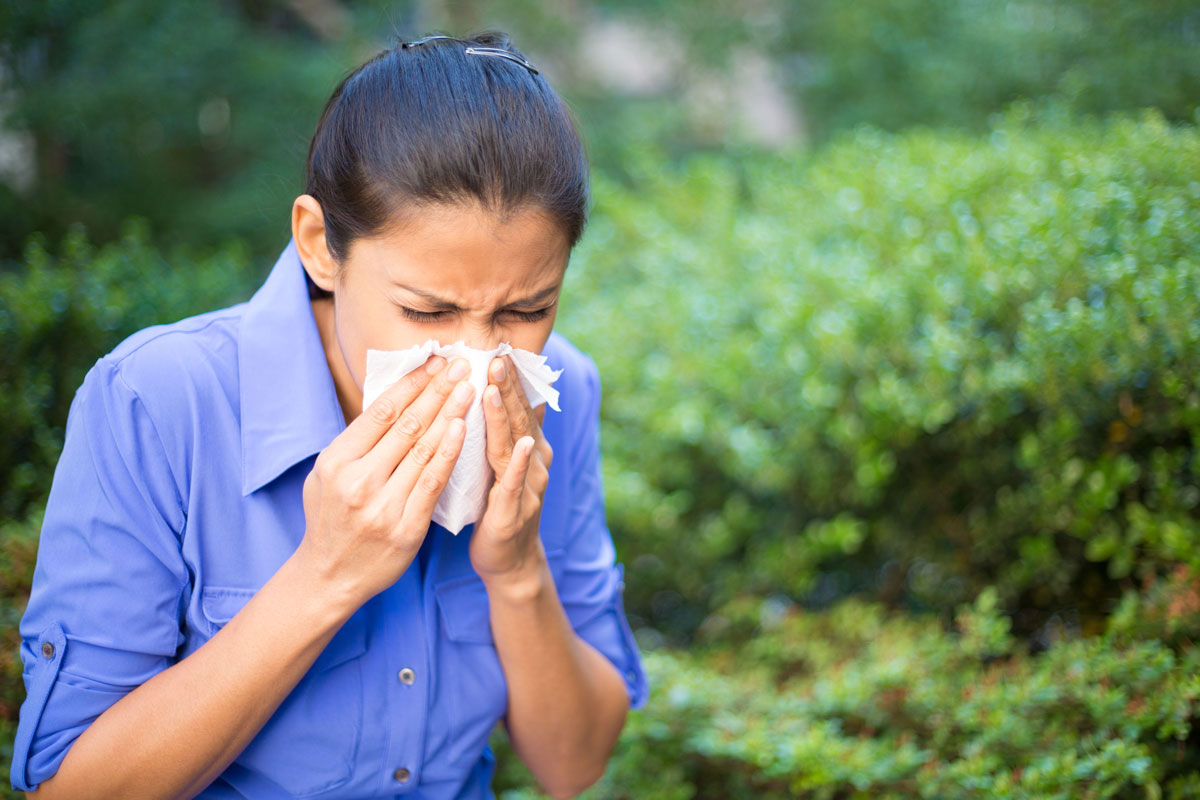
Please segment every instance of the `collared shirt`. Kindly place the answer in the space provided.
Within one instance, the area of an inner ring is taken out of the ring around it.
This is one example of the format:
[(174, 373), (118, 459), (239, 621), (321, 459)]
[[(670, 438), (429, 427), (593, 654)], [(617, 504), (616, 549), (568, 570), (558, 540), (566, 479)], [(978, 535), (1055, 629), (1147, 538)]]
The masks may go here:
[[(305, 531), (301, 489), (318, 453), (346, 427), (311, 308), (303, 269), (292, 241), (251, 301), (136, 333), (94, 365), (74, 397), (44, 519), (30, 600), (19, 625), (26, 692), (13, 749), (11, 784), (27, 791), (55, 773), (72, 744), (91, 722), (132, 689), (200, 648), (235, 615), (296, 549)], [(486, 740), (507, 709), (506, 681), (491, 634), (486, 589), (468, 560), (471, 525), (455, 536), (434, 523), (418, 556), (399, 580), (353, 614), (243, 752), (200, 798), (490, 798), (494, 759)], [(542, 428), (555, 453), (540, 519), (540, 534), (561, 603), (576, 633), (608, 657), (625, 679), (633, 709), (646, 703), (647, 679), (622, 604), (623, 571), (605, 522), (598, 442), (600, 383), (594, 362), (555, 331), (543, 351), (551, 367), (564, 370), (557, 383), (562, 412), (548, 411)]]

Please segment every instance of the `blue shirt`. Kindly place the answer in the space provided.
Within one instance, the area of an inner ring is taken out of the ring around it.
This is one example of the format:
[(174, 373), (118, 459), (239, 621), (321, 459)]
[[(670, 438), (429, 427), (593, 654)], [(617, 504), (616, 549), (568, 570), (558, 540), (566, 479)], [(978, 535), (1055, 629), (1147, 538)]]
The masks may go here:
[[(128, 692), (202, 646), (233, 617), (296, 549), (306, 528), (300, 491), (317, 455), (346, 425), (311, 310), (304, 271), (291, 241), (263, 285), (248, 302), (136, 333), (94, 364), (75, 395), (47, 505), (29, 603), (19, 625), (26, 692), (13, 749), (11, 780), (14, 790), (30, 790), (55, 773), (70, 747), (91, 722)], [(471, 525), (455, 536), (434, 523), (417, 558), (397, 582), (366, 603), (350, 618), (243, 752), (200, 798), (488, 798), (494, 766), (487, 738), (507, 709), (506, 681), (493, 643), (485, 587), (468, 560)], [(576, 633), (610, 659), (625, 680), (633, 709), (645, 704), (648, 684), (622, 605), (623, 574), (605, 521), (598, 441), (600, 386), (594, 361), (553, 332), (543, 352), (559, 377), (561, 413), (548, 410), (543, 428), (554, 453), (539, 532), (563, 607)]]

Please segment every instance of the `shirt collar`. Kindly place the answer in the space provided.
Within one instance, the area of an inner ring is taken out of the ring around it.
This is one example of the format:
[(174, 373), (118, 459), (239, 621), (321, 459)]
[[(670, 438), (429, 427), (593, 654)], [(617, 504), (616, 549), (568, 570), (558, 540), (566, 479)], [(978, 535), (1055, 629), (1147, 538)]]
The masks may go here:
[(291, 467), (322, 449), (345, 428), (345, 421), (311, 307), (304, 269), (293, 238), (280, 256), (266, 280), (249, 301), (242, 318), (238, 336), (243, 496), (260, 489)]

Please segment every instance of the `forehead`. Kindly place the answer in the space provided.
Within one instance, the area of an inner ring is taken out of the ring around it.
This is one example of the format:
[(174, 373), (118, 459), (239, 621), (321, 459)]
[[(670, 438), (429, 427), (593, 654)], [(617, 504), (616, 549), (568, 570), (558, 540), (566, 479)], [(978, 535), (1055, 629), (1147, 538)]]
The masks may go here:
[(474, 205), (426, 206), (409, 212), (383, 235), (356, 241), (347, 258), (349, 271), (360, 270), (387, 284), (403, 284), (467, 306), (531, 293), (560, 282), (570, 254), (565, 233), (549, 215), (531, 207), (503, 216)]

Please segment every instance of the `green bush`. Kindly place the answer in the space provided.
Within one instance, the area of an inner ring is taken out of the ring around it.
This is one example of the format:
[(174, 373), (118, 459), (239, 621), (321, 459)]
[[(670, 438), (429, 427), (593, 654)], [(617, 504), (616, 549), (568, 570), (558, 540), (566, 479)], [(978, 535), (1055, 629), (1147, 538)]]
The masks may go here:
[[(740, 92), (756, 93), (751, 65), (757, 59), (792, 103), (797, 124), (816, 145), (861, 123), (893, 131), (915, 126), (984, 131), (990, 117), (1018, 99), (1059, 99), (1081, 114), (1158, 108), (1170, 121), (1191, 121), (1200, 100), (1200, 59), (1196, 59), (1200, 13), (1192, 0), (1013, 0), (1004, 3), (982, 0), (776, 0), (748, 5), (717, 0), (696, 0), (683, 15), (676, 0), (595, 0), (582, 4), (532, 4), (525, 0), (498, 0), (487, 5), (489, 14), (561, 70), (564, 91), (580, 113), (598, 163), (608, 171), (621, 170), (630, 148), (648, 141), (676, 154), (707, 148), (724, 150), (751, 135), (749, 115), (730, 109)], [(650, 67), (677, 54), (675, 71), (652, 93), (617, 94), (578, 59), (598, 20), (619, 20), (651, 42)], [(452, 28), (481, 20), (478, 10), (469, 6), (438, 9)]]
[[(1190, 642), (1178, 652), (1160, 640), (1135, 638), (1118, 626), (1093, 639), (1065, 638), (1037, 655), (1002, 634), (1009, 621), (996, 609), (994, 596), (987, 592), (957, 611), (956, 630), (947, 632), (932, 615), (890, 615), (880, 604), (847, 600), (826, 611), (767, 615), (749, 625), (747, 643), (737, 650), (650, 653), (646, 662), (653, 690), (647, 708), (631, 714), (605, 777), (584, 795), (586, 800), (792, 798), (1188, 798), (1200, 790), (1200, 753), (1193, 728), (1200, 712), (1200, 649)], [(1124, 601), (1130, 615), (1149, 620), (1143, 633), (1163, 634), (1165, 608), (1173, 629), (1200, 636), (1200, 575), (1187, 573), (1143, 596), (1131, 592)], [(501, 800), (531, 800), (542, 796), (501, 733), (492, 738), (500, 766), (495, 786)], [(1181, 602), (1194, 610), (1189, 617), (1169, 612)], [(991, 641), (986, 654), (977, 649), (980, 630)]]
[(1018, 98), (1061, 97), (1078, 113), (1099, 113), (1155, 107), (1172, 120), (1190, 120), (1200, 100), (1200, 60), (1195, 58), (1197, 9), (1189, 0), (1162, 0), (1153, 4), (1123, 0), (1022, 0), (1000, 3), (971, 0), (875, 0), (847, 3), (836, 0), (816, 0), (786, 5), (787, 22), (772, 29), (773, 46), (810, 54), (805, 67), (791, 75), (819, 136), (864, 123), (895, 130), (918, 125), (980, 129), (989, 116)]
[[(605, 384), (602, 439), (610, 518), (627, 574), (627, 604), (647, 643), (660, 631), (701, 645), (693, 655), (649, 653), (655, 693), (647, 711), (635, 715), (596, 797), (1065, 797), (1186, 796), (1200, 789), (1200, 764), (1193, 737), (1200, 616), (1197, 435), (1200, 430), (1200, 137), (1195, 128), (1170, 126), (1154, 114), (1094, 123), (1030, 116), (1020, 105), (987, 136), (859, 129), (809, 157), (695, 158), (666, 171), (646, 153), (630, 160), (628, 185), (596, 175), (597, 210), (568, 277), (560, 328), (597, 359)], [(78, 230), (53, 255), (39, 236), (29, 242), (22, 266), (0, 274), (0, 380), (6, 409), (0, 494), (0, 527), (0, 624), (4, 625), (0, 727), (8, 748), (21, 693), (15, 636), (36, 549), (37, 514), (57, 457), (67, 406), (86, 368), (130, 331), (246, 298), (267, 267), (251, 269), (244, 249), (163, 257), (135, 223), (118, 243), (95, 249)], [(1011, 608), (1061, 612), (1032, 642)], [(498, 785), (515, 798), (531, 792), (508, 756)], [(870, 596), (938, 612), (891, 617)], [(854, 590), (869, 597), (804, 612)]]
[(41, 522), (40, 511), (29, 519), (19, 522), (0, 522), (0, 798), (14, 798), (23, 796), (11, 792), (7, 777), (9, 773), (20, 705), (25, 700), (25, 688), (22, 676), (23, 666), (20, 657), (20, 639), (18, 624), (27, 604), (37, 552), (38, 534)]
[[(1156, 116), (1078, 123), (1043, 116), (1032, 120), (1021, 106), (985, 137), (917, 131), (895, 136), (863, 128), (809, 157), (695, 158), (666, 171), (647, 154), (627, 165), (637, 181), (626, 186), (597, 173), (594, 217), (568, 273), (560, 327), (598, 361), (605, 388), (602, 437), (610, 520), (629, 574), (627, 601), (635, 623), (685, 640), (739, 593), (769, 594), (815, 606), (854, 591), (919, 608), (948, 609), (994, 583), (1002, 608), (1044, 611), (1015, 619), (1015, 633), (1025, 636), (1054, 609), (1079, 608), (1081, 626), (1094, 631), (1126, 579), (1143, 579), (1198, 558), (1200, 314), (1200, 138), (1194, 128), (1169, 126)], [(0, 379), (6, 411), (0, 434), (0, 511), (6, 519), (22, 519), (48, 489), (71, 396), (88, 367), (129, 332), (246, 298), (268, 265), (249, 268), (244, 250), (163, 257), (135, 224), (117, 244), (93, 250), (78, 231), (53, 256), (36, 236), (20, 269), (0, 273)]]
[[(627, 600), (641, 620), (670, 635), (689, 636), (715, 608), (746, 591), (816, 604), (855, 590), (918, 608), (949, 608), (994, 583), (1007, 608), (1080, 610), (1081, 624), (1095, 629), (1124, 579), (1149, 577), (1180, 561), (1200, 566), (1200, 200), (1200, 138), (1195, 127), (1170, 126), (1154, 113), (1102, 122), (1072, 122), (1019, 107), (985, 137), (923, 131), (894, 135), (862, 128), (808, 157), (691, 158), (678, 169), (665, 169), (651, 156), (631, 164), (629, 185), (597, 177), (597, 210), (568, 276), (560, 327), (597, 359), (604, 384), (602, 437), (611, 521), (622, 558), (630, 563)], [(1015, 621), (1028, 634), (1035, 616)]]
[(57, 241), (71, 221), (85, 224), (94, 242), (113, 241), (128, 215), (144, 216), (152, 228), (156, 243), (215, 245), (240, 236), (259, 254), (271, 252), (295, 196), (303, 191), (306, 149), (325, 100), (365, 45), (350, 27), (338, 42), (327, 40), (342, 28), (326, 15), (331, 31), (284, 3), (178, 1), (166, 7), (154, 0), (117, 0), (100, 4), (81, 0), (58, 0), (52, 3), (13, 3), (0, 6), (0, 73), (6, 99), (0, 113), (0, 129), (22, 133), (34, 148), (28, 167), (35, 173), (29, 187), (19, 188), (0, 177), (0, 257), (15, 258), (29, 231), (41, 231)]
[(148, 243), (146, 227), (142, 221), (131, 221), (120, 240), (97, 249), (90, 245), (84, 232), (76, 227), (63, 241), (57, 255), (51, 253), (42, 237), (35, 235), (28, 241), (23, 264), (16, 270), (0, 271), (0, 405), (6, 410), (0, 417), (0, 520), (19, 519), (46, 496), (59, 454), (69, 405), (88, 368), (126, 336), (148, 325), (167, 322), (247, 298), (255, 285), (243, 246), (232, 246), (205, 257), (183, 252), (166, 257)]
[[(698, 0), (682, 15), (676, 0), (590, 0), (578, 4), (499, 0), (488, 3), (424, 3), (413, 0), (360, 0), (352, 5), (251, 0), (220, 3), (180, 0), (165, 11), (157, 0), (58, 0), (52, 3), (0, 3), (0, 127), (21, 168), (0, 170), (0, 258), (16, 258), (29, 231), (42, 231), (57, 241), (70, 221), (84, 222), (96, 242), (116, 238), (122, 219), (136, 213), (150, 219), (156, 242), (212, 245), (242, 236), (257, 256), (271, 255), (275, 227), (303, 186), (303, 159), (322, 106), (341, 76), (388, 44), (391, 34), (417, 35), (439, 27), (458, 34), (494, 26), (511, 31), (581, 117), (596, 165), (608, 171), (623, 170), (630, 149), (656, 143), (675, 154), (745, 141), (744, 114), (730, 113), (719, 88), (738, 93), (746, 56), (762, 58), (814, 143), (862, 122), (890, 130), (915, 125), (983, 130), (992, 115), (1017, 98), (1061, 97), (1078, 111), (1097, 113), (1156, 106), (1169, 120), (1190, 120), (1200, 97), (1200, 59), (1195, 58), (1200, 17), (1191, 0), (1017, 0), (1001, 3), (976, 0), (772, 0), (754, 5)], [(653, 41), (648, 61), (677, 61), (664, 85), (650, 95), (616, 92), (581, 55), (601, 21), (614, 18)], [(32, 172), (27, 186), (7, 173)], [(22, 140), (34, 149), (23, 159)]]

